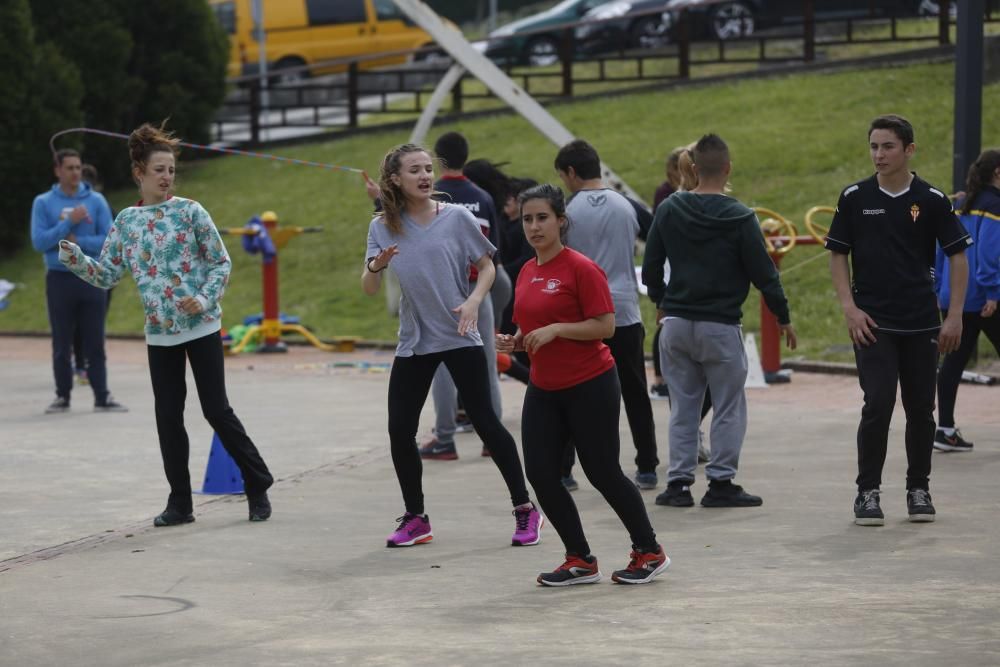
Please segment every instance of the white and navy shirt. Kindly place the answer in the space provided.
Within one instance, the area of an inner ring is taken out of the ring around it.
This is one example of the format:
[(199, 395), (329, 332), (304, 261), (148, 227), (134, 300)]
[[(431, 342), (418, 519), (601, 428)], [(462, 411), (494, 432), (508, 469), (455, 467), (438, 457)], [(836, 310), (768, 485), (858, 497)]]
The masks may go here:
[(895, 333), (908, 334), (935, 330), (940, 327), (940, 314), (934, 290), (935, 253), (938, 243), (947, 256), (963, 252), (973, 241), (957, 218), (947, 196), (914, 174), (909, 189), (893, 194), (882, 189), (874, 175), (845, 189), (841, 195), (825, 244), (827, 250), (852, 256), (852, 290), (856, 305), (874, 319), (880, 330)]

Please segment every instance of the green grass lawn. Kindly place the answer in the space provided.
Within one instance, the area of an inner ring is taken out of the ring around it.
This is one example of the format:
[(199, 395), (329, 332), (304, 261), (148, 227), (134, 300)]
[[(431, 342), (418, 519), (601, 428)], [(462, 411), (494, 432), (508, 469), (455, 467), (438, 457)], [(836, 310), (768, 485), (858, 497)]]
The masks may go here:
[[(595, 144), (605, 161), (635, 189), (649, 198), (662, 177), (666, 152), (711, 130), (727, 139), (734, 155), (733, 195), (752, 205), (774, 209), (796, 222), (801, 231), (804, 212), (813, 205), (834, 205), (843, 186), (871, 174), (866, 137), (868, 121), (877, 113), (896, 112), (908, 116), (916, 126), (918, 150), (913, 166), (923, 177), (947, 190), (951, 182), (953, 65), (939, 64), (851, 72), (810, 74), (600, 99), (553, 107), (552, 112), (575, 134)], [(183, 163), (177, 193), (203, 202), (220, 228), (241, 226), (253, 214), (273, 209), (287, 225), (322, 225), (324, 233), (294, 238), (281, 255), (281, 309), (298, 317), (322, 336), (357, 335), (367, 339), (393, 340), (397, 323), (386, 314), (384, 297), (366, 298), (358, 285), (371, 208), (358, 175), (236, 157)], [(785, 282), (803, 355), (812, 359), (849, 360), (847, 338), (823, 257), (804, 265), (822, 251), (815, 247), (798, 247), (784, 259)], [(557, 183), (551, 164), (557, 150), (519, 117), (500, 116), (435, 127), (431, 137), (449, 129), (463, 132), (470, 141), (473, 156), (508, 163), (507, 172)], [(0, 277), (19, 283), (8, 308), (0, 312), (0, 331), (46, 331), (43, 262), (30, 248), (0, 264)], [(280, 148), (278, 154), (375, 170), (386, 149), (407, 139), (408, 131), (386, 133)], [(243, 253), (235, 236), (226, 240), (234, 261), (234, 275), (224, 303), (228, 327), (260, 309), (260, 260)], [(112, 333), (140, 333), (143, 318), (133, 284), (127, 278), (115, 293), (108, 325)], [(745, 307), (747, 329), (754, 330), (758, 322), (758, 296), (753, 292)], [(1000, 83), (984, 89), (984, 110), (1000, 106)], [(983, 146), (1000, 145), (1000, 127), (990, 122), (984, 127)], [(133, 191), (118, 191), (108, 196), (116, 210), (136, 199)], [(644, 304), (648, 325), (653, 309)]]

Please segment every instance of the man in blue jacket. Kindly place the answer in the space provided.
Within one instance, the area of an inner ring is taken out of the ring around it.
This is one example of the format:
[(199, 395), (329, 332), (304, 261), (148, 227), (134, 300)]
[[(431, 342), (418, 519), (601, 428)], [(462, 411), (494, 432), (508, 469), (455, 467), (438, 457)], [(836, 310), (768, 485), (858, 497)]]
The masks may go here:
[(82, 162), (78, 152), (69, 148), (56, 152), (54, 170), (58, 182), (47, 192), (36, 197), (32, 207), (31, 235), (33, 247), (43, 254), (46, 267), (46, 300), (53, 340), (53, 369), (56, 386), (56, 397), (45, 413), (61, 413), (70, 410), (70, 396), (73, 384), (72, 353), (74, 331), (79, 327), (85, 356), (89, 364), (88, 375), (95, 399), (94, 411), (103, 412), (123, 412), (128, 410), (112, 398), (107, 388), (104, 343), (104, 322), (107, 300), (105, 292), (76, 278), (58, 260), (58, 242), (64, 239), (75, 242), (90, 256), (98, 256), (111, 225), (110, 209), (104, 197), (82, 181)]

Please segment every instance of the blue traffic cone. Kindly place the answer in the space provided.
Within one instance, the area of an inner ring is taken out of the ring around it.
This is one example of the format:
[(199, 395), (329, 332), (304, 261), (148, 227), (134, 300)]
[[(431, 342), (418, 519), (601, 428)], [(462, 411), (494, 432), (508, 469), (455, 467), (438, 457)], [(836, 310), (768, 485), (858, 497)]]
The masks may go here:
[(203, 484), (202, 493), (211, 495), (240, 494), (244, 493), (244, 482), (240, 471), (235, 462), (222, 445), (219, 435), (214, 433)]

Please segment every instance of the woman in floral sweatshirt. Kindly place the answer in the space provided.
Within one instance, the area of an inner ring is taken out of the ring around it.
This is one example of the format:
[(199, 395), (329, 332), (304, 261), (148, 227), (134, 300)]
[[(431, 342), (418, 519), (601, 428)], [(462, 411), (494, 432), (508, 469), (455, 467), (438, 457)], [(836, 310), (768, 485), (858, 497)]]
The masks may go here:
[(183, 424), (186, 360), (190, 361), (203, 413), (236, 463), (244, 479), (251, 522), (269, 519), (272, 510), (266, 491), (274, 481), (264, 461), (229, 404), (225, 390), (224, 363), (221, 339), (221, 301), (231, 268), (229, 256), (209, 214), (198, 202), (170, 195), (174, 184), (177, 138), (146, 123), (130, 134), (129, 145), (133, 176), (143, 199), (117, 215), (97, 260), (86, 256), (76, 244), (62, 240), (58, 259), (83, 281), (110, 290), (128, 270), (136, 282), (145, 309), (145, 332), (160, 447), (170, 491), (166, 509), (153, 520), (156, 527), (194, 522), (189, 465), (189, 438)]

